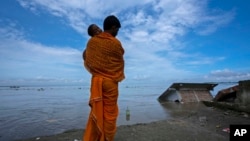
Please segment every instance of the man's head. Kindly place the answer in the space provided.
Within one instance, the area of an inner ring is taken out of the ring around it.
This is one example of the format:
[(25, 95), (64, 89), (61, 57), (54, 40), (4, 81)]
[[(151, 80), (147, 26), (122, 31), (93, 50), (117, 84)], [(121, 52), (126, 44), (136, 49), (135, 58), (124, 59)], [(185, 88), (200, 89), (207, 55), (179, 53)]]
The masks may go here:
[(107, 17), (106, 17), (104, 21), (103, 26), (104, 31), (109, 33), (113, 36), (115, 37), (117, 34), (119, 30), (119, 29), (121, 26), (120, 22), (117, 17), (113, 16), (115, 15), (111, 15)]
[(101, 27), (100, 29), (96, 24), (91, 24), (88, 28), (88, 35), (92, 37), (101, 33), (102, 31)]

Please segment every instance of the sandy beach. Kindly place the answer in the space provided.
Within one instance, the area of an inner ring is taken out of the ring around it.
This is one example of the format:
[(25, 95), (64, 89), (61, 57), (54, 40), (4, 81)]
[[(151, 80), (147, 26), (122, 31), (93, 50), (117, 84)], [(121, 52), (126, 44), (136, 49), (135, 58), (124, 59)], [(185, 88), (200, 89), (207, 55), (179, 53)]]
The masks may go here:
[[(202, 103), (197, 104), (182, 104), (179, 106), (186, 107), (192, 107), (192, 109), (188, 108), (186, 109), (180, 108), (182, 109), (176, 108), (171, 110), (172, 118), (170, 119), (164, 120), (148, 123), (139, 123), (132, 125), (122, 125), (117, 128), (117, 132), (115, 137), (115, 141), (166, 141), (170, 140), (177, 141), (229, 141), (229, 134), (227, 130), (231, 124), (250, 124), (250, 118), (248, 113), (240, 112), (224, 109), (224, 110), (213, 107), (207, 107)], [(30, 139), (18, 140), (21, 141), (80, 141), (83, 133), (85, 129), (75, 129), (64, 132), (60, 134), (38, 137), (28, 138)], [(164, 106), (171, 106), (171, 104), (161, 104)]]

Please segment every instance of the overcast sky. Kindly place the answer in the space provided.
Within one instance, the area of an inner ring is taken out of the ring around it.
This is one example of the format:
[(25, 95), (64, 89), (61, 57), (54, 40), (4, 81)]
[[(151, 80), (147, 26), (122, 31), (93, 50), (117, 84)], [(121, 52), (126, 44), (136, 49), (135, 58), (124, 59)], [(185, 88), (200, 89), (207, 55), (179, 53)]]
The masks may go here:
[(95, 23), (101, 27), (105, 17), (112, 14), (119, 18), (122, 26), (117, 37), (122, 43), (125, 53), (125, 72), (126, 78), (122, 83), (127, 85), (146, 84), (161, 84), (167, 82), (198, 82), (231, 81), (235, 82), (242, 80), (250, 79), (250, 39), (250, 10), (247, 3), (242, 1), (236, 0), (134, 0), (31, 0), (0, 0), (0, 85), (33, 84), (54, 84), (58, 83), (69, 84), (77, 83), (82, 85), (89, 84), (90, 78), (90, 74), (83, 68), (81, 55), (89, 38), (86, 31), (88, 25)]

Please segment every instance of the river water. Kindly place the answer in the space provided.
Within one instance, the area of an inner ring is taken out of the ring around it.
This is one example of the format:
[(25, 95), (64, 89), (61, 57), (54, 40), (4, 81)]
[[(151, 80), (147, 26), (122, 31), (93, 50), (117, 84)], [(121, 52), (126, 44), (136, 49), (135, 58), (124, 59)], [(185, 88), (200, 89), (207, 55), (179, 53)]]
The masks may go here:
[[(0, 141), (6, 141), (48, 135), (60, 133), (72, 129), (81, 129), (85, 128), (86, 123), (89, 113), (88, 101), (89, 99), (89, 87), (75, 86), (63, 86), (43, 87), (31, 86), (29, 87), (12, 88), (8, 87), (0, 87)], [(120, 91), (118, 103), (119, 105), (119, 115), (117, 123), (119, 125), (125, 125), (137, 123), (143, 123), (165, 119), (169, 116), (168, 115), (157, 100), (158, 96), (165, 91), (166, 87), (132, 86), (134, 87), (120, 86)], [(126, 112), (127, 106), (130, 111), (130, 120), (126, 120)]]
[[(88, 106), (89, 94), (89, 87), (77, 86), (49, 86), (45, 87), (31, 86), (19, 87), (21, 88), (0, 87), (0, 141), (9, 141), (33, 137), (56, 134), (72, 129), (81, 129), (85, 128), (90, 109)], [(138, 123), (146, 123), (170, 118), (169, 109), (159, 103), (157, 99), (167, 88), (169, 86), (120, 86), (119, 93), (119, 98), (118, 102), (119, 106), (119, 115), (117, 123), (118, 125), (126, 125)], [(130, 120), (126, 120), (126, 111), (127, 107), (130, 111)]]

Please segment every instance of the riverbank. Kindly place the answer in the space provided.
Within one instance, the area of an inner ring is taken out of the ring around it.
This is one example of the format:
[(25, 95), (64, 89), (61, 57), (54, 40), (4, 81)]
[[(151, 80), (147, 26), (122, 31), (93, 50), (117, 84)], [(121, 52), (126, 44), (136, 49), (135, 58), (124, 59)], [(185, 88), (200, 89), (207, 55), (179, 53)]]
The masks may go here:
[[(219, 109), (212, 107), (207, 107), (203, 104), (197, 104), (192, 106), (192, 110), (178, 107), (171, 111), (172, 118), (165, 120), (158, 121), (149, 123), (140, 123), (132, 125), (122, 125), (117, 128), (117, 133), (115, 137), (115, 141), (164, 141), (168, 140), (181, 141), (198, 141), (202, 140), (207, 141), (229, 141), (229, 134), (227, 130), (231, 124), (250, 124), (250, 118), (247, 113), (238, 112), (230, 110), (225, 110)], [(48, 136), (29, 138), (31, 139), (18, 140), (21, 141), (77, 141), (81, 140), (83, 129), (73, 129), (60, 134)], [(191, 104), (182, 104), (179, 106), (185, 107), (189, 107)], [(161, 106), (169, 106), (168, 104), (164, 105)]]

